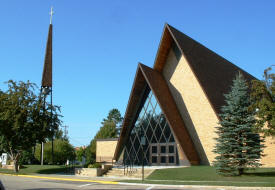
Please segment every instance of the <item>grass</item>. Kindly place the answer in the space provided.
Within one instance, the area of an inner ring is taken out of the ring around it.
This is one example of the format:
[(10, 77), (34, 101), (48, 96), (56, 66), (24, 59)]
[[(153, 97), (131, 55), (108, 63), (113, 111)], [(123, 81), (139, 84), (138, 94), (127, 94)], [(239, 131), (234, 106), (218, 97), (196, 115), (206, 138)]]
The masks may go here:
[[(246, 171), (245, 175), (232, 177), (227, 177), (216, 174), (215, 168), (208, 166), (191, 166), (193, 167), (180, 168), (162, 169), (156, 170), (148, 177), (146, 179), (143, 183), (162, 184), (187, 185), (206, 185), (229, 186), (249, 186), (270, 187), (275, 187), (275, 168), (260, 168), (253, 170)], [(137, 180), (124, 180), (124, 182), (129, 182), (140, 183), (143, 181)]]
[(50, 174), (65, 173), (69, 169), (64, 166), (56, 165), (42, 165), (44, 166), (38, 165), (24, 165), (23, 168), (20, 169), (18, 173), (15, 173), (14, 170), (12, 170), (4, 169), (0, 168), (0, 173), (15, 174)]

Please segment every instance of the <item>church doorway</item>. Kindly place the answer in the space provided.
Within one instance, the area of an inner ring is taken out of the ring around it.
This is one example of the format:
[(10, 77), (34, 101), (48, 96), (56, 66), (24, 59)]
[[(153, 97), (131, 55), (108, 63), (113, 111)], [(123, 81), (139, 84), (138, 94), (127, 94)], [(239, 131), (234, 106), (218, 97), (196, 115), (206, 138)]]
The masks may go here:
[(150, 146), (150, 164), (153, 166), (167, 166), (176, 165), (176, 143), (151, 143)]

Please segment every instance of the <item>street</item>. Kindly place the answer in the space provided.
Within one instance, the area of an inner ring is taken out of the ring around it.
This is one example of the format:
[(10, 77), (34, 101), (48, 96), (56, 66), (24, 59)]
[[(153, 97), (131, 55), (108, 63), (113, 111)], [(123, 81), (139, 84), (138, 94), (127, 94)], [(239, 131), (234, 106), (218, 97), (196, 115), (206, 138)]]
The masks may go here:
[[(59, 190), (78, 189), (130, 189), (175, 189), (175, 187), (164, 187), (143, 185), (109, 184), (105, 184), (88, 182), (72, 181), (57, 180), (51, 179), (36, 178), (28, 177), (15, 176), (5, 175), (1, 175), (0, 173), (0, 179), (2, 183), (5, 188), (5, 190), (48, 190), (59, 189)], [(191, 189), (189, 188), (183, 188), (179, 187), (178, 189)]]

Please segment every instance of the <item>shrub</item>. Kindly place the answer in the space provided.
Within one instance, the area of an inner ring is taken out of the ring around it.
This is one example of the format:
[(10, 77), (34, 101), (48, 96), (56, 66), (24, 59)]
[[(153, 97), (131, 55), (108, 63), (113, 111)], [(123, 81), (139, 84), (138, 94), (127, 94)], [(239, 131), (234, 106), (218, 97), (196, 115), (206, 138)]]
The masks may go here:
[[(44, 143), (44, 163), (47, 164), (53, 163), (56, 164), (64, 164), (68, 161), (66, 160), (74, 160), (75, 156), (74, 148), (73, 147), (68, 141), (60, 139), (55, 139), (54, 142), (54, 161), (52, 161), (52, 146), (51, 141)], [(37, 144), (36, 148), (35, 157), (38, 160), (40, 160), (40, 156), (41, 146), (40, 144)]]
[(89, 163), (88, 168), (101, 168), (101, 164), (99, 163), (95, 163), (94, 164), (90, 164)]
[(38, 162), (39, 163), (35, 158), (33, 154), (31, 148), (30, 150), (24, 151), (23, 150), (19, 160), (19, 165), (28, 164), (33, 164)]

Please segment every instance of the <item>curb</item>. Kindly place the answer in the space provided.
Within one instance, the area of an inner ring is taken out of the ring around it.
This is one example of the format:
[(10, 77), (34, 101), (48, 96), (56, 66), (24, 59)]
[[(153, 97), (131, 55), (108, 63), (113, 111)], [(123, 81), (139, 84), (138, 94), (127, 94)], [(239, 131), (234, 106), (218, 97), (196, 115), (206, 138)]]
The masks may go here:
[(145, 183), (147, 184), (137, 183), (132, 183), (120, 182), (117, 184), (124, 185), (142, 186), (149, 186), (153, 188), (154, 187), (166, 187), (183, 188), (190, 188), (207, 189), (212, 189), (214, 188), (222, 190), (235, 189), (239, 189), (248, 190), (246, 189), (253, 190), (275, 190), (275, 187), (247, 187), (229, 186), (213, 186), (195, 185), (177, 185), (159, 184), (151, 184)]

